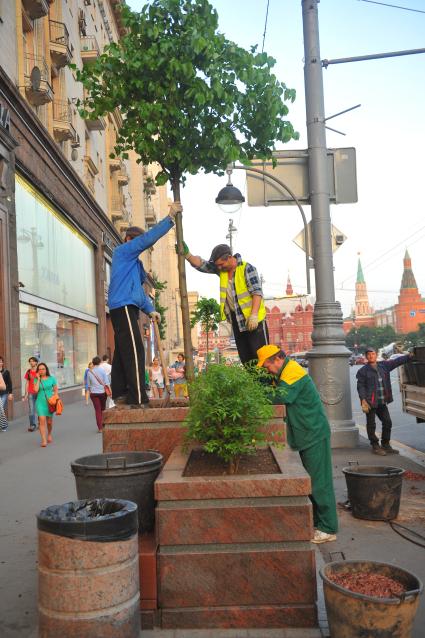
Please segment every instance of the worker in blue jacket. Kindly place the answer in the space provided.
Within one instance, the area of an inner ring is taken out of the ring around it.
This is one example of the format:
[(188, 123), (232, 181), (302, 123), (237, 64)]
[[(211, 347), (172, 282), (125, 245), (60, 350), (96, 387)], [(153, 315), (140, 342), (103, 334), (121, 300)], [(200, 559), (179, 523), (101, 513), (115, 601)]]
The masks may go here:
[(160, 315), (155, 310), (143, 287), (146, 275), (143, 265), (139, 257), (141, 253), (152, 246), (174, 226), (174, 218), (177, 213), (183, 211), (179, 202), (171, 204), (169, 215), (146, 232), (137, 226), (129, 227), (126, 231), (124, 243), (116, 247), (113, 252), (110, 283), (108, 297), (108, 304), (114, 333), (115, 347), (111, 375), (112, 398), (118, 406), (146, 407), (149, 402), (145, 387), (145, 353), (138, 322), (140, 310), (156, 321), (160, 322)]
[[(392, 423), (387, 405), (393, 401), (390, 374), (392, 370), (406, 363), (413, 357), (413, 353), (405, 355), (386, 361), (377, 361), (377, 351), (373, 348), (366, 348), (365, 355), (368, 363), (360, 368), (356, 375), (357, 381), (357, 388), (361, 404), (362, 411), (366, 414), (366, 422), (367, 434), (372, 448), (372, 452), (377, 455), (398, 454), (398, 450), (394, 449), (390, 444)], [(382, 423), (381, 446), (376, 434), (376, 415)]]

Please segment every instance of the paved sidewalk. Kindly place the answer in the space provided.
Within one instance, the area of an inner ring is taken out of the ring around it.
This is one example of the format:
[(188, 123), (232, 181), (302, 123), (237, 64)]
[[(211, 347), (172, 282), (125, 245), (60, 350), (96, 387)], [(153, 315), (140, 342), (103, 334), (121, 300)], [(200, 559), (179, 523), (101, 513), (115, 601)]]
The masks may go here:
[[(69, 462), (80, 456), (101, 452), (101, 438), (97, 433), (92, 406), (85, 406), (82, 402), (66, 406), (64, 415), (55, 419), (54, 443), (46, 449), (40, 449), (38, 433), (27, 433), (27, 419), (20, 419), (11, 423), (9, 432), (0, 434), (0, 474), (1, 496), (0, 521), (0, 637), (5, 638), (37, 638), (37, 601), (36, 566), (37, 536), (35, 515), (45, 506), (76, 498), (74, 478), (70, 470)], [(316, 548), (318, 568), (330, 560), (340, 560), (343, 552), (346, 559), (376, 560), (395, 564), (414, 573), (425, 582), (425, 550), (397, 535), (387, 523), (357, 520), (346, 509), (339, 509), (340, 531), (336, 542), (324, 544)], [(141, 632), (141, 638), (315, 638), (328, 635), (321, 582), (318, 577), (318, 591), (320, 630), (271, 629), (239, 630), (158, 630)], [(338, 502), (346, 501), (346, 488), (342, 470), (350, 462), (357, 462), (362, 465), (394, 465), (425, 474), (425, 454), (414, 453), (405, 446), (400, 446), (401, 455), (380, 457), (371, 454), (368, 443), (362, 438), (360, 448), (333, 450), (335, 486)], [(425, 481), (416, 482), (404, 481), (402, 503), (398, 522), (425, 535)], [(424, 638), (425, 616), (425, 599), (422, 595), (412, 638)]]

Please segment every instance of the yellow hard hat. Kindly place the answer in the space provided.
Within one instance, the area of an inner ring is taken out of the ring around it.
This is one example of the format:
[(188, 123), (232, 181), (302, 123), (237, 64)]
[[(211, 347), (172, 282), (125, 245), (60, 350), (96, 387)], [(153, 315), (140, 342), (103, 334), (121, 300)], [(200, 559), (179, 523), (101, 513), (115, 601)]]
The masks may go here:
[(258, 362), (257, 367), (262, 367), (267, 359), (278, 353), (281, 349), (276, 345), (266, 345), (258, 349), (257, 352)]

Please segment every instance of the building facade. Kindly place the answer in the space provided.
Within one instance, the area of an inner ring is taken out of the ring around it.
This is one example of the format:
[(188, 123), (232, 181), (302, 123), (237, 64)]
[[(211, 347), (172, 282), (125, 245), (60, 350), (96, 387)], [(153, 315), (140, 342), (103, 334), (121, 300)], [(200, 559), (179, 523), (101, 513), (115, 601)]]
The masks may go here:
[(270, 343), (277, 345), (289, 354), (296, 352), (304, 352), (312, 348), (311, 334), (313, 329), (313, 300), (307, 295), (298, 295), (294, 293), (289, 276), (284, 297), (266, 298), (265, 301), (267, 313), (266, 318), (268, 326)]
[[(153, 221), (150, 217), (152, 189), (148, 167), (140, 166), (132, 153), (127, 161), (110, 157), (121, 122), (119, 111), (93, 121), (80, 118), (76, 101), (83, 99), (83, 89), (68, 66), (71, 61), (79, 67), (92, 62), (109, 42), (117, 41), (123, 32), (119, 11), (120, 0), (10, 0), (0, 5), (0, 265), (0, 352), (5, 358), (14, 382), (15, 417), (22, 413), (22, 380), (29, 356), (34, 355), (46, 362), (57, 379), (65, 400), (75, 399), (80, 393), (80, 386), (87, 363), (96, 353), (113, 352), (113, 336), (106, 304), (112, 253), (128, 226), (133, 223), (146, 228), (169, 211), (166, 198)], [(141, 325), (148, 353), (152, 350), (148, 318), (142, 316)], [(148, 282), (153, 295), (153, 282), (151, 278)]]

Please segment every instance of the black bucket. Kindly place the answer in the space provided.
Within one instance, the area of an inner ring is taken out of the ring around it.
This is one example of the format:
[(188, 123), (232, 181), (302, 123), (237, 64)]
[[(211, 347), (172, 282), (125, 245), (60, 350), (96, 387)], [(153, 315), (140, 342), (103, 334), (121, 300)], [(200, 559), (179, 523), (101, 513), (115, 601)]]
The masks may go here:
[(414, 350), (415, 359), (420, 362), (425, 362), (425, 346), (416, 346), (415, 345)]
[[(319, 571), (323, 581), (325, 602), (331, 638), (410, 638), (413, 625), (423, 587), (421, 581), (413, 574), (393, 565), (371, 561), (344, 561), (328, 563)], [(332, 575), (370, 574), (386, 576), (393, 579), (403, 585), (405, 592), (394, 598), (380, 598), (353, 592), (334, 582)]]
[(354, 466), (343, 468), (347, 486), (348, 496), (351, 505), (353, 517), (371, 520), (391, 520), (397, 517), (399, 511), (402, 485), (402, 477), (405, 469), (394, 467), (382, 466)]
[(413, 368), (415, 377), (416, 385), (420, 386), (421, 387), (425, 387), (425, 361), (417, 361), (412, 363)]
[(413, 361), (408, 363), (404, 364), (403, 368), (406, 382), (407, 384), (411, 384), (415, 385), (416, 383), (416, 377), (415, 372), (414, 365)]
[(70, 464), (75, 477), (77, 495), (79, 499), (109, 498), (122, 499), (132, 501), (138, 505), (139, 533), (152, 531), (154, 524), (154, 482), (160, 471), (163, 458), (161, 454), (155, 451), (145, 451), (141, 452), (124, 452), (93, 455), (79, 458)]

